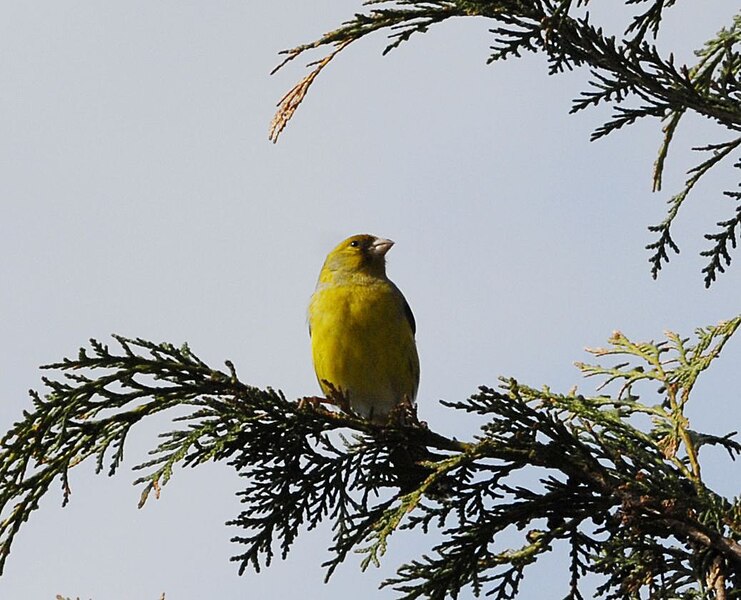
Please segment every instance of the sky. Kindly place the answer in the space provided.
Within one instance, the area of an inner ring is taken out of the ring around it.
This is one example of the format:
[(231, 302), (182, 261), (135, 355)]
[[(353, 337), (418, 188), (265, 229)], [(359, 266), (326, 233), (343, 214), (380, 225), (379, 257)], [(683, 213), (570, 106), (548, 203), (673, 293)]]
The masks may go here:
[[(280, 50), (309, 41), (351, 17), (360, 2), (94, 1), (7, 0), (0, 23), (0, 282), (0, 429), (7, 430), (30, 404), (27, 389), (41, 389), (39, 366), (72, 355), (92, 337), (106, 341), (111, 333), (188, 345), (217, 369), (231, 358), (244, 382), (281, 389), (290, 399), (317, 393), (306, 325), (306, 307), (326, 252), (351, 233), (370, 233), (394, 239), (387, 270), (415, 311), (422, 376), (418, 399), (420, 417), (442, 433), (470, 439), (479, 425), (440, 406), (439, 399), (460, 400), (503, 375), (563, 392), (575, 385), (590, 389), (573, 365), (618, 328), (634, 339), (659, 339), (667, 328), (684, 334), (739, 314), (741, 259), (707, 291), (702, 282), (704, 234), (733, 211), (720, 191), (738, 185), (728, 166), (699, 185), (677, 222), (673, 235), (683, 251), (652, 281), (644, 245), (654, 240), (645, 227), (662, 221), (666, 200), (681, 187), (685, 171), (699, 161), (689, 148), (729, 137), (705, 120), (688, 118), (671, 149), (662, 193), (651, 193), (651, 168), (660, 139), (660, 123), (648, 121), (592, 144), (588, 134), (609, 115), (603, 108), (569, 116), (570, 101), (584, 86), (583, 71), (550, 78), (538, 55), (487, 66), (491, 24), (479, 18), (447, 22), (382, 58), (385, 39), (379, 35), (350, 46), (326, 69), (276, 146), (266, 136), (277, 101), (305, 72), (303, 58), (271, 77)], [(61, 509), (61, 490), (55, 487), (18, 535), (0, 583), (0, 597), (18, 600), (52, 600), (58, 594), (84, 600), (242, 598), (395, 598), (393, 590), (376, 588), (403, 561), (429, 549), (424, 536), (395, 537), (381, 568), (362, 573), (352, 557), (325, 586), (321, 567), (331, 535), (327, 527), (301, 536), (287, 560), (240, 577), (230, 557), (240, 551), (224, 523), (238, 514), (240, 478), (224, 464), (177, 472), (158, 500), (137, 511), (136, 466), (169, 423), (161, 418), (133, 432), (122, 470), (113, 478), (95, 475), (93, 465), (82, 464), (71, 473), (71, 504)], [(694, 429), (723, 434), (738, 428), (741, 415), (736, 380), (741, 351), (738, 335), (698, 385), (689, 412)], [(719, 0), (711, 6), (680, 5), (669, 12), (661, 48), (674, 50), (681, 61), (731, 19), (736, 2)], [(705, 474), (712, 486), (729, 497), (738, 493), (740, 466), (709, 450)], [(562, 556), (554, 555), (526, 582), (522, 597), (536, 597), (544, 580), (560, 599), (567, 591)], [(621, 15), (595, 6), (594, 17), (615, 29)]]

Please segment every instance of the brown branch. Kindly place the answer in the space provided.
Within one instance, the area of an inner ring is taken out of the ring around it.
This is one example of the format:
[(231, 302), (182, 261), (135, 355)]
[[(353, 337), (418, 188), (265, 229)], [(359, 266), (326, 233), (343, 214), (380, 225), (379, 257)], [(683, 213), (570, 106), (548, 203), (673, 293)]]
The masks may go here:
[(706, 547), (714, 549), (735, 563), (741, 566), (741, 545), (733, 539), (729, 539), (714, 531), (703, 527), (699, 524), (691, 524), (677, 519), (665, 518), (661, 520), (677, 534), (690, 539)]
[(322, 59), (310, 65), (315, 68), (296, 84), (281, 100), (278, 104), (278, 108), (271, 122), (269, 133), (269, 139), (275, 143), (305, 97), (309, 89), (318, 75), (335, 56), (352, 42), (352, 40), (347, 40), (338, 44), (334, 50)]

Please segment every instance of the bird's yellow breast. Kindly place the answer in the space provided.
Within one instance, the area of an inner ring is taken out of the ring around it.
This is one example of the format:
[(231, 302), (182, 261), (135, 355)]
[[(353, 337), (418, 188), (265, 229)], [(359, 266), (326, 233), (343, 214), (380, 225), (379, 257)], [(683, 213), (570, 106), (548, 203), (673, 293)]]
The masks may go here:
[(405, 310), (406, 302), (397, 288), (387, 278), (360, 282), (319, 284), (309, 306), (309, 321), (315, 370), (321, 386), (326, 394), (331, 390), (329, 383), (344, 394), (355, 412), (367, 418), (381, 422), (395, 405), (405, 397), (411, 401), (415, 400), (419, 378), (419, 364), (412, 327)]

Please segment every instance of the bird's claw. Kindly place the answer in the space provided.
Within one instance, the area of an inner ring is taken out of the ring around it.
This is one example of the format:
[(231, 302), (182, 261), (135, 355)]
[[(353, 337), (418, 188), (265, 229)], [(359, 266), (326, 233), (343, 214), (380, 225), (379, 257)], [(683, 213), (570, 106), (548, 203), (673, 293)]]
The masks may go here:
[(298, 410), (309, 410), (307, 409), (315, 410), (322, 407), (320, 406), (328, 401), (324, 398), (316, 396), (306, 396), (308, 397), (303, 397), (298, 400), (297, 405)]
[(404, 395), (389, 413), (387, 421), (387, 425), (394, 426), (405, 426), (428, 429), (427, 423), (419, 420), (418, 417), (416, 404), (408, 395)]

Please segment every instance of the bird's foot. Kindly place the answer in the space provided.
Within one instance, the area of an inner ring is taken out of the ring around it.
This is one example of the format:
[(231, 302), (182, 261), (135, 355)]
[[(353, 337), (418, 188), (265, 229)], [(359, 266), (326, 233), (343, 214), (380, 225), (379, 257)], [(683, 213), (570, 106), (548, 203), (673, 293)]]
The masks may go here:
[(389, 413), (387, 423), (389, 425), (404, 426), (428, 429), (427, 423), (419, 420), (417, 412), (417, 405), (408, 395), (404, 395)]
[(307, 396), (299, 399), (297, 404), (299, 410), (305, 410), (310, 409), (315, 410), (321, 408), (323, 404), (327, 404), (328, 402), (326, 398), (315, 396)]

